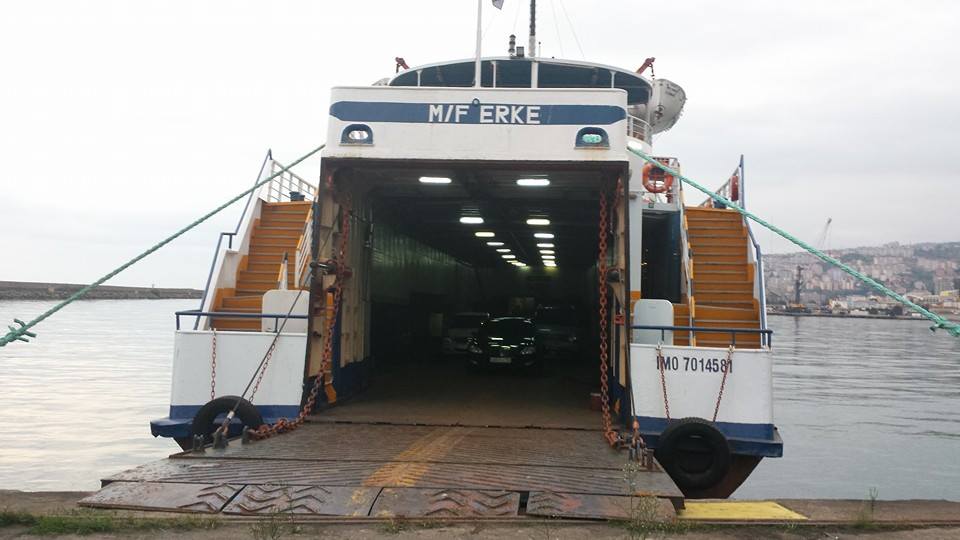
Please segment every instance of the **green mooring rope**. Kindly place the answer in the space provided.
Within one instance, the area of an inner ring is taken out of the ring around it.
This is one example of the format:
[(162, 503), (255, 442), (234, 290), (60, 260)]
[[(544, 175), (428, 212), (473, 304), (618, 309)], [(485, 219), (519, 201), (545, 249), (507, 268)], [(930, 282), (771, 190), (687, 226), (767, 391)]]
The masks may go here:
[(647, 162), (663, 170), (717, 201), (718, 201), (802, 248), (827, 263), (837, 267), (846, 273), (865, 283), (874, 289), (919, 313), (934, 323), (930, 330), (943, 329), (956, 337), (960, 337), (960, 324), (948, 320), (942, 316), (932, 312), (913, 302), (888, 288), (879, 282), (861, 273), (847, 265), (798, 239), (780, 228), (762, 219), (726, 198), (715, 193), (656, 160), (643, 152), (628, 146), (628, 150)]
[(223, 204), (148, 249), (92, 283), (82, 288), (63, 301), (32, 320), (26, 323), (19, 319), (13, 319), (18, 326), (8, 326), (9, 332), (0, 339), (0, 347), (17, 340), (27, 341), (37, 335), (28, 330), (34, 326), (81, 297), (126, 269), (205, 221), (247, 195), (323, 149), (326, 145), (320, 145), (275, 173), (257, 183), (251, 188), (240, 193)]

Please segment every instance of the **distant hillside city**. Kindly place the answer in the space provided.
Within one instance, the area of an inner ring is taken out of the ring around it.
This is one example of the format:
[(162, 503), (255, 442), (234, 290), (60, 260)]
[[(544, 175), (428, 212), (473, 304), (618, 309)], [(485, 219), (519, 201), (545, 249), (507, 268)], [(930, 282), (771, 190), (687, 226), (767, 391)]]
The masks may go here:
[[(829, 254), (919, 304), (941, 314), (960, 315), (960, 242), (936, 243), (924, 243), (904, 245), (895, 242), (873, 247), (827, 250)], [(805, 252), (764, 256), (764, 272), (766, 281), (768, 306), (775, 310), (813, 312), (828, 312), (840, 314), (898, 315), (905, 314), (898, 303), (878, 293), (853, 277)], [(799, 266), (799, 300), (796, 296)]]

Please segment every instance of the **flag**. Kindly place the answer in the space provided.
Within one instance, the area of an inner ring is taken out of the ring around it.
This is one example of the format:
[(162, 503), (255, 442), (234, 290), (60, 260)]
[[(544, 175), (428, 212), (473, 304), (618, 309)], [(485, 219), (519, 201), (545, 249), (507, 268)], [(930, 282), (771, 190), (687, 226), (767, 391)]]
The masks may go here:
[(504, 0), (492, 0), (493, 5), (498, 9), (502, 9), (503, 4)]

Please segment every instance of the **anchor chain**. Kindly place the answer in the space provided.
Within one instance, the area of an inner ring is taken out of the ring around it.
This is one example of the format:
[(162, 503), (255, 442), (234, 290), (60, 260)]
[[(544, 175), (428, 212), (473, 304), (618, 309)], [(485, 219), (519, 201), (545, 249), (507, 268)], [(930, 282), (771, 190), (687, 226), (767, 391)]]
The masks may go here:
[(306, 400), (295, 419), (291, 420), (282, 418), (272, 425), (264, 425), (255, 430), (249, 430), (249, 435), (254, 439), (260, 440), (297, 429), (305, 422), (306, 418), (314, 409), (321, 387), (325, 386), (332, 390), (332, 379), (333, 333), (335, 329), (336, 319), (342, 303), (344, 284), (350, 273), (347, 268), (347, 259), (350, 230), (350, 197), (347, 193), (341, 203), (340, 230), (340, 243), (332, 261), (336, 278), (332, 288), (334, 298), (332, 306), (328, 310), (325, 325), (324, 345), (320, 369), (311, 387)]
[(730, 345), (728, 349), (726, 361), (725, 365), (723, 367), (723, 374), (712, 420), (715, 423), (717, 418), (721, 401), (723, 396), (728, 373), (732, 370), (732, 357), (734, 350), (734, 346)]
[(669, 405), (665, 375), (665, 360), (662, 351), (662, 341), (657, 346), (656, 352), (661, 384), (665, 415), (668, 422), (671, 420)]
[[(629, 448), (632, 459), (640, 460), (643, 464), (649, 463), (649, 453), (639, 431), (639, 424), (635, 419), (632, 425), (632, 433), (628, 436), (623, 435), (614, 429), (609, 400), (609, 380), (610, 340), (608, 323), (611, 322), (609, 305), (608, 276), (610, 269), (607, 261), (609, 232), (611, 221), (610, 209), (607, 193), (601, 192), (599, 202), (598, 268), (599, 320), (601, 403), (601, 421), (604, 439), (614, 448)], [(621, 205), (622, 180), (618, 180), (613, 201), (614, 210)], [(616, 325), (625, 325), (625, 316), (621, 313), (614, 313), (611, 321)]]
[(212, 335), (211, 364), (210, 400), (215, 399), (216, 375), (217, 359), (217, 333), (215, 328), (213, 328)]

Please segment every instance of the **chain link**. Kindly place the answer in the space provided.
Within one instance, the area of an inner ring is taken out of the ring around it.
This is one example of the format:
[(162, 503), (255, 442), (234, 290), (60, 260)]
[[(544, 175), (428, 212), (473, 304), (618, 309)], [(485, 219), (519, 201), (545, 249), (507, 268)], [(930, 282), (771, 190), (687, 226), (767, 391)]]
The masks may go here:
[(248, 401), (253, 402), (255, 394), (257, 393), (271, 360), (277, 344), (277, 340), (274, 340), (271, 345), (266, 354), (266, 358), (262, 367), (258, 375), (258, 377), (251, 391)]
[(347, 258), (350, 230), (350, 197), (347, 193), (341, 203), (340, 230), (340, 243), (333, 260), (336, 274), (336, 278), (333, 287), (334, 300), (332, 307), (327, 309), (325, 325), (324, 346), (319, 374), (315, 378), (305, 402), (296, 418), (292, 420), (282, 418), (272, 425), (263, 425), (252, 433), (252, 439), (265, 439), (275, 435), (295, 430), (305, 422), (306, 418), (314, 410), (321, 386), (332, 387), (332, 378), (333, 334), (336, 324), (336, 319), (342, 303), (344, 283), (349, 274), (347, 270)]
[(669, 406), (666, 382), (665, 377), (665, 359), (662, 352), (662, 342), (658, 343), (656, 352), (661, 384), (664, 407), (666, 419), (669, 422), (671, 418)]
[(723, 395), (728, 373), (732, 370), (732, 357), (734, 350), (734, 346), (730, 344), (727, 354), (726, 363), (723, 369), (723, 374), (713, 416), (712, 421), (716, 423), (720, 405)]
[[(598, 269), (598, 274), (600, 325), (600, 394), (601, 424), (603, 428), (603, 436), (611, 446), (620, 446), (620, 437), (613, 428), (613, 421), (610, 411), (610, 390), (609, 369), (610, 355), (609, 318), (607, 276), (609, 269), (607, 262), (607, 238), (610, 232), (610, 211), (606, 193), (600, 193), (600, 213)], [(618, 208), (620, 199), (621, 183), (617, 181), (617, 190), (614, 196), (614, 208)], [(639, 437), (639, 432), (634, 435)]]
[(215, 399), (216, 377), (217, 357), (217, 335), (216, 328), (213, 328), (212, 339), (211, 364), (210, 398), (211, 400)]

